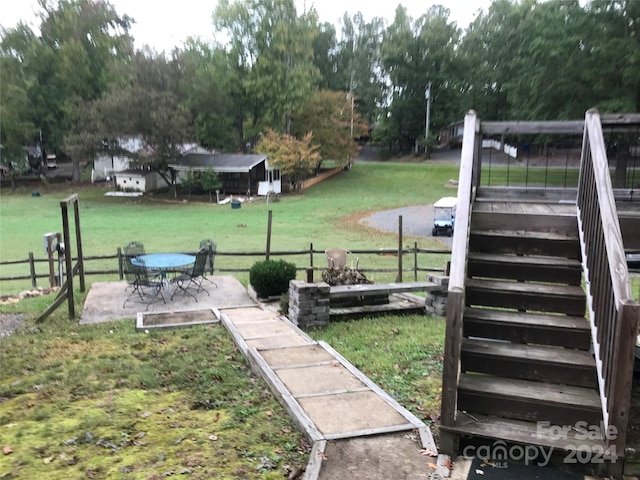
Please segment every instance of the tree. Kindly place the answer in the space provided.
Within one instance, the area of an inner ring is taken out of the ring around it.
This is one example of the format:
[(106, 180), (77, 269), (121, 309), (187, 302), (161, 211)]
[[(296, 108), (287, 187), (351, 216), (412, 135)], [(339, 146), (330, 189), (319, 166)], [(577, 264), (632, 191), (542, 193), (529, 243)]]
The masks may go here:
[(302, 140), (298, 140), (293, 136), (285, 134), (279, 134), (268, 128), (265, 133), (261, 138), (256, 147), (257, 152), (267, 155), (269, 159), (270, 165), (281, 170), (282, 174), (288, 176), (295, 192), (299, 182), (309, 177), (314, 170), (320, 158), (316, 147), (312, 145), (312, 134), (308, 133)]
[(121, 152), (118, 140), (124, 137), (138, 137), (142, 140), (144, 148), (142, 152), (132, 154), (137, 163), (144, 165), (160, 174), (168, 184), (174, 184), (167, 165), (181, 155), (181, 147), (184, 143), (193, 139), (193, 122), (188, 110), (180, 101), (181, 66), (178, 58), (171, 60), (148, 50), (137, 52), (134, 61), (134, 67), (129, 86), (114, 88), (105, 95), (80, 109), (81, 113), (71, 132), (66, 138), (65, 146), (70, 151), (78, 155), (94, 155), (98, 150), (116, 154)]
[(203, 172), (202, 172), (199, 179), (199, 183), (204, 191), (208, 191), (209, 195), (210, 202), (212, 202), (212, 192), (220, 188), (222, 185), (217, 173), (212, 168), (208, 168)]
[(434, 109), (433, 126), (438, 127), (448, 123), (452, 111), (457, 110), (453, 102), (455, 95), (451, 90), (454, 84), (452, 80), (456, 46), (460, 32), (455, 23), (449, 21), (449, 10), (441, 6), (432, 6), (427, 13), (414, 22), (404, 7), (398, 6), (394, 20), (385, 33), (382, 46), (382, 64), (391, 84), (388, 94), (389, 102), (382, 120), (386, 124), (381, 130), (387, 137), (382, 139), (388, 142), (398, 142), (406, 148), (413, 145), (417, 154), (419, 142), (424, 142), (426, 100), (425, 93), (428, 84), (431, 83), (431, 103), (440, 105), (440, 111)]
[(317, 15), (313, 9), (297, 17), (294, 0), (239, 0), (232, 4), (227, 0), (221, 0), (214, 13), (214, 25), (217, 31), (225, 33), (229, 40), (228, 52), (234, 63), (232, 69), (236, 74), (238, 102), (245, 105), (251, 118), (250, 135), (255, 135), (267, 126), (288, 132), (290, 127), (290, 112), (304, 102), (311, 94), (319, 79), (318, 71), (313, 62), (313, 39), (317, 32)]
[[(358, 146), (354, 139), (363, 135), (367, 132), (367, 128), (357, 111), (353, 110), (351, 102), (347, 95), (343, 92), (338, 91), (320, 90), (297, 111), (293, 112), (292, 134), (298, 138), (303, 137), (306, 132), (313, 132), (311, 144), (317, 147), (320, 160), (330, 159), (345, 162), (349, 161), (358, 153)], [(350, 133), (353, 125), (353, 135)]]
[(182, 64), (184, 68), (184, 80), (181, 84), (181, 94), (194, 119), (196, 136), (200, 143), (212, 149), (234, 151), (243, 147), (242, 136), (243, 132), (242, 123), (244, 106), (236, 92), (236, 76), (230, 65), (230, 57), (220, 45), (209, 46), (199, 41), (191, 40), (186, 43), (185, 48), (180, 54)]
[[(10, 57), (19, 64), (20, 74), (14, 78), (26, 86), (26, 94), (30, 104), (29, 121), (41, 132), (45, 151), (60, 151), (63, 147), (63, 139), (75, 118), (79, 103), (97, 99), (117, 77), (117, 65), (130, 58), (132, 50), (132, 40), (128, 32), (132, 20), (126, 16), (121, 17), (109, 3), (95, 0), (62, 0), (56, 1), (40, 0), (40, 38), (28, 32), (28, 28), (22, 24), (4, 33), (2, 41), (2, 57)], [(79, 158), (74, 158), (73, 179), (78, 182), (80, 177)], [(32, 137), (31, 141), (35, 143), (40, 138)]]
[(384, 104), (385, 96), (385, 79), (382, 73), (381, 54), (381, 46), (385, 25), (381, 18), (374, 17), (370, 23), (365, 22), (362, 14), (359, 12), (350, 17), (345, 13), (342, 19), (342, 33), (335, 59), (336, 64), (333, 76), (336, 80), (333, 89), (348, 92), (353, 96), (356, 108), (364, 120), (368, 123), (374, 123), (377, 119), (380, 105)]

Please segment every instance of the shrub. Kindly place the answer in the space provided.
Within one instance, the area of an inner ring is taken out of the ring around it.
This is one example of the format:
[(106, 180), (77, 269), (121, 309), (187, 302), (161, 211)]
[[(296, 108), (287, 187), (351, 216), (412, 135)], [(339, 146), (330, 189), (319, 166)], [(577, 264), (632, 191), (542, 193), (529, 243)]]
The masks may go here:
[(281, 260), (265, 260), (254, 263), (249, 272), (249, 282), (259, 296), (264, 298), (272, 296), (280, 295), (288, 291), (289, 281), (296, 278), (296, 266), (292, 263)]

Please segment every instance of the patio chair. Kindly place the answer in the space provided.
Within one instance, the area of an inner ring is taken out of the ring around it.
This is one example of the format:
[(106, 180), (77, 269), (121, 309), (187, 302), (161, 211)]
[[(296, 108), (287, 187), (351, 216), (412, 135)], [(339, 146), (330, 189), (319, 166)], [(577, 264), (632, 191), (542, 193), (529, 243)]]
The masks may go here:
[(141, 301), (145, 303), (145, 293), (144, 288), (149, 288), (153, 292), (147, 304), (146, 310), (159, 294), (165, 304), (167, 303), (162, 292), (163, 287), (162, 280), (158, 278), (156, 274), (145, 266), (144, 261), (139, 259), (136, 261), (137, 265), (132, 264), (132, 257), (125, 256), (125, 265), (124, 272), (128, 287), (133, 287), (133, 289), (123, 304), (123, 309), (132, 296), (137, 293)]
[[(135, 241), (130, 241), (124, 248), (124, 253), (125, 257), (130, 259), (142, 255), (146, 254), (144, 246), (141, 242)], [(158, 270), (154, 269), (149, 269), (149, 273), (154, 276), (158, 276), (162, 273)]]
[[(214, 270), (214, 265), (217, 246), (215, 242), (210, 239), (205, 239), (200, 242), (199, 249), (207, 249), (207, 257), (205, 265), (205, 271), (210, 272), (213, 276)], [(202, 276), (204, 280), (218, 287), (216, 283), (205, 276)]]
[(189, 295), (197, 301), (196, 296), (187, 290), (193, 285), (196, 287), (196, 292), (205, 291), (209, 297), (210, 293), (202, 286), (202, 283), (205, 279), (204, 275), (208, 252), (204, 247), (197, 252), (195, 261), (191, 270), (176, 276), (171, 279), (171, 282), (176, 284), (176, 288), (172, 294), (171, 299), (179, 289), (185, 294)]
[(136, 257), (140, 255), (144, 255), (145, 253), (144, 245), (140, 242), (136, 241), (131, 241), (125, 246), (124, 250), (125, 256), (132, 257)]
[(346, 267), (349, 259), (351, 259), (352, 268), (358, 269), (359, 258), (355, 257), (355, 267), (353, 267), (353, 255), (350, 251), (342, 249), (336, 248), (325, 250), (325, 253), (328, 264), (328, 268), (339, 269)]

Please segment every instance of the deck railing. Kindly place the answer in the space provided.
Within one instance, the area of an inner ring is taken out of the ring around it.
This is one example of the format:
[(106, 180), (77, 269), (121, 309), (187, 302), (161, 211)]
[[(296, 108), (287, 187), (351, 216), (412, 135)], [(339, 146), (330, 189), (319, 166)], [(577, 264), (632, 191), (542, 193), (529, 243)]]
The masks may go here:
[(465, 283), (467, 264), (467, 256), (469, 245), (469, 235), (472, 206), (480, 179), (479, 151), (481, 147), (479, 131), (479, 121), (475, 113), (471, 111), (465, 117), (458, 190), (458, 199), (456, 215), (456, 227), (453, 234), (452, 253), (448, 291), (445, 346), (444, 355), (441, 416), (441, 425), (446, 426), (454, 426), (457, 406), (457, 392), (460, 370), (460, 359), (461, 351), (463, 318), (465, 303)]
[(632, 295), (624, 248), (608, 166), (607, 156), (600, 117), (596, 111), (588, 111), (585, 118), (581, 165), (577, 199), (579, 227), (593, 341), (603, 412), (604, 423), (607, 428), (614, 427), (615, 434), (609, 439), (610, 453), (624, 454), (629, 412), (635, 346), (638, 329), (639, 306)]

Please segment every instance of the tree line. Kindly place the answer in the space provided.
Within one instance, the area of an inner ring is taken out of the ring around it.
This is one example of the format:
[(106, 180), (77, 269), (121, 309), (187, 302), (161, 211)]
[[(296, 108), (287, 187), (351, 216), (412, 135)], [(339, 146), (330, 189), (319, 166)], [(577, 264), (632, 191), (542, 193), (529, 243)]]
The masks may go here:
[[(102, 152), (118, 153), (117, 138), (126, 135), (140, 136), (148, 148), (139, 160), (164, 173), (182, 144), (190, 140), (220, 151), (247, 151), (257, 147), (268, 154), (284, 150), (288, 159), (301, 158), (300, 151), (306, 152), (308, 168), (317, 168), (323, 159), (347, 161), (357, 152), (356, 139), (371, 137), (403, 152), (433, 143), (438, 129), (458, 120), (471, 108), (486, 120), (557, 120), (582, 118), (587, 108), (596, 107), (602, 112), (640, 112), (640, 2), (633, 0), (592, 0), (581, 6), (579, 0), (496, 0), (464, 29), (451, 20), (449, 10), (439, 5), (430, 6), (419, 18), (412, 18), (405, 7), (398, 5), (392, 23), (378, 17), (366, 22), (362, 13), (344, 14), (338, 27), (320, 20), (314, 8), (299, 13), (293, 0), (220, 0), (212, 14), (212, 31), (224, 41), (209, 43), (194, 37), (170, 52), (157, 52), (149, 47), (134, 50), (130, 29), (133, 19), (102, 0), (40, 0), (39, 32), (22, 23), (3, 31), (0, 43), (0, 138), (3, 163), (22, 154), (22, 146), (40, 143), (48, 151), (65, 154), (74, 160), (74, 180), (80, 180), (79, 162)], [(431, 102), (430, 138), (425, 138), (426, 94)], [(296, 140), (303, 147), (294, 154), (290, 151)]]

